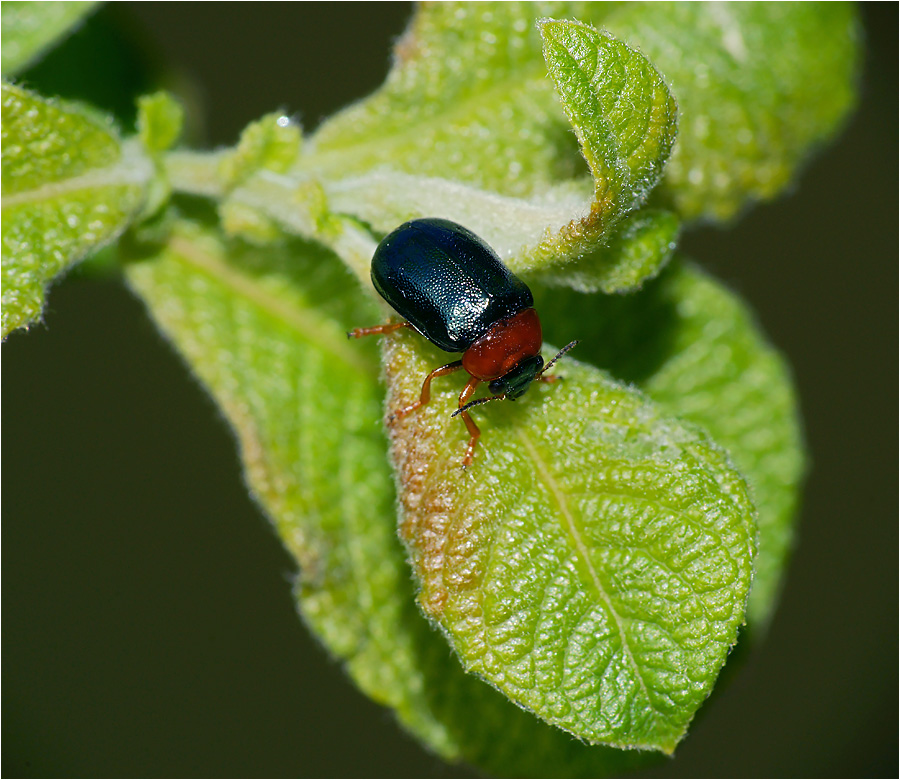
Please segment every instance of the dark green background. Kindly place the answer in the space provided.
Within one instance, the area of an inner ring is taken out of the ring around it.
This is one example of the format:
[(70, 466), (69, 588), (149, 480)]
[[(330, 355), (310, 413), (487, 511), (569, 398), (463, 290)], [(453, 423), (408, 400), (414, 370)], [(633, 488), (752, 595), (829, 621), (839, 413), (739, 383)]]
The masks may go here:
[[(12, 336), (2, 348), (3, 492), (3, 776), (449, 776), (462, 771), (444, 766), (401, 732), (390, 714), (359, 695), (296, 617), (289, 584), (295, 566), (244, 491), (232, 436), (210, 400), (154, 330), (140, 305), (115, 278), (90, 278), (81, 271), (52, 290), (44, 325)], [(897, 776), (897, 307), (898, 163), (897, 4), (862, 8), (869, 39), (861, 105), (841, 138), (812, 162), (789, 197), (755, 209), (733, 228), (700, 230), (685, 237), (683, 247), (751, 302), (770, 337), (789, 357), (796, 371), (812, 461), (798, 547), (781, 606), (767, 639), (703, 712), (675, 757), (649, 773), (656, 776)], [(276, 107), (298, 113), (308, 129), (341, 106), (377, 88), (388, 68), (390, 42), (402, 31), (410, 9), (404, 4), (257, 4), (170, 3), (108, 6), (24, 80), (60, 94), (90, 94), (99, 104), (128, 113), (109, 83), (135, 86), (147, 65), (173, 64), (182, 86), (191, 83), (208, 124), (192, 131), (212, 145), (232, 143), (245, 123)], [(129, 64), (134, 43), (154, 55)], [(58, 64), (87, 53), (79, 68)]]

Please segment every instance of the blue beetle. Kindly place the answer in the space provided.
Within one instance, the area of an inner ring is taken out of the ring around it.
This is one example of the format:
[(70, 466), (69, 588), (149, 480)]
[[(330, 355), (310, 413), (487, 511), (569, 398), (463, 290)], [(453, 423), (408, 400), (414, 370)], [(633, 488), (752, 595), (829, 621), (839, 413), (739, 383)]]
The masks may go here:
[[(408, 221), (385, 237), (372, 256), (371, 277), (376, 290), (406, 321), (354, 330), (348, 335), (355, 337), (388, 333), (404, 327), (413, 328), (443, 351), (463, 353), (462, 358), (435, 369), (425, 377), (419, 401), (393, 414), (397, 420), (429, 402), (431, 380), (464, 368), (471, 377), (459, 396), (458, 407), (452, 416), (461, 415), (471, 438), (462, 465), (471, 465), (480, 431), (467, 412), (472, 406), (494, 400), (515, 399), (524, 393), (532, 381), (552, 382), (557, 378), (544, 373), (578, 341), (569, 343), (545, 366), (541, 354), (542, 328), (528, 286), (506, 268), (487, 243), (465, 227), (445, 219), (429, 218)], [(480, 382), (487, 382), (492, 396), (469, 401)]]

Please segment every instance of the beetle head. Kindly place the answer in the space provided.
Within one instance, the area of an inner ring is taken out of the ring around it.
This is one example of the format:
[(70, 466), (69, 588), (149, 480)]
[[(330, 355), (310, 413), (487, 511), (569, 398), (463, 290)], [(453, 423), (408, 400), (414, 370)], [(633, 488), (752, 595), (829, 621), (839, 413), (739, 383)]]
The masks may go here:
[(522, 361), (504, 375), (494, 380), (489, 383), (489, 391), (494, 395), (503, 395), (508, 399), (513, 400), (524, 394), (531, 382), (535, 380), (542, 372), (544, 365), (543, 357), (539, 353)]

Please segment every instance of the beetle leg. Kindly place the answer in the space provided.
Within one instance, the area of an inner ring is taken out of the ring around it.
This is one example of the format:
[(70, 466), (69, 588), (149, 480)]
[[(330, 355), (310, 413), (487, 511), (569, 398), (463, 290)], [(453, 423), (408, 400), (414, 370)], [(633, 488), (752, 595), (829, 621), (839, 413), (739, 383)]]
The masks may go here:
[(475, 449), (477, 441), (481, 434), (480, 430), (470, 416), (467, 411), (462, 410), (468, 400), (473, 394), (481, 380), (473, 376), (463, 389), (459, 397), (458, 406), (461, 411), (459, 413), (462, 418), (470, 436), (467, 450), (462, 463), (463, 468), (467, 468), (473, 461)]
[(419, 400), (413, 404), (392, 414), (390, 420), (398, 420), (415, 410), (426, 404), (430, 401), (430, 389), (431, 381), (436, 377), (452, 373), (462, 368), (462, 360), (457, 360), (435, 369), (427, 375), (423, 383)]
[(380, 335), (390, 333), (404, 327), (411, 328), (411, 324), (407, 321), (403, 321), (398, 323), (389, 323), (382, 325), (365, 328), (355, 328), (347, 334), (349, 338), (359, 338), (363, 336), (374, 335)]

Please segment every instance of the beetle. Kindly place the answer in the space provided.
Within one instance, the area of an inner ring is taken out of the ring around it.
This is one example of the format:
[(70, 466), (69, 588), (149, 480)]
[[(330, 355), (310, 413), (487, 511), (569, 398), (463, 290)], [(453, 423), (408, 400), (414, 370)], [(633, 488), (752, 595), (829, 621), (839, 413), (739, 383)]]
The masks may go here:
[[(407, 221), (384, 238), (373, 253), (370, 275), (375, 289), (405, 321), (354, 330), (347, 335), (356, 338), (389, 333), (402, 328), (412, 328), (445, 352), (463, 352), (461, 358), (434, 369), (425, 378), (418, 401), (392, 415), (398, 420), (429, 402), (432, 379), (463, 369), (471, 376), (459, 396), (457, 409), (451, 416), (461, 416), (470, 436), (462, 467), (472, 464), (480, 430), (467, 412), (473, 406), (495, 400), (514, 400), (522, 395), (533, 381), (553, 382), (558, 378), (544, 373), (578, 341), (569, 343), (545, 366), (541, 355), (542, 331), (529, 286), (507, 269), (493, 249), (485, 241), (466, 228), (447, 219), (424, 218)], [(487, 382), (491, 396), (469, 401), (480, 383)]]

